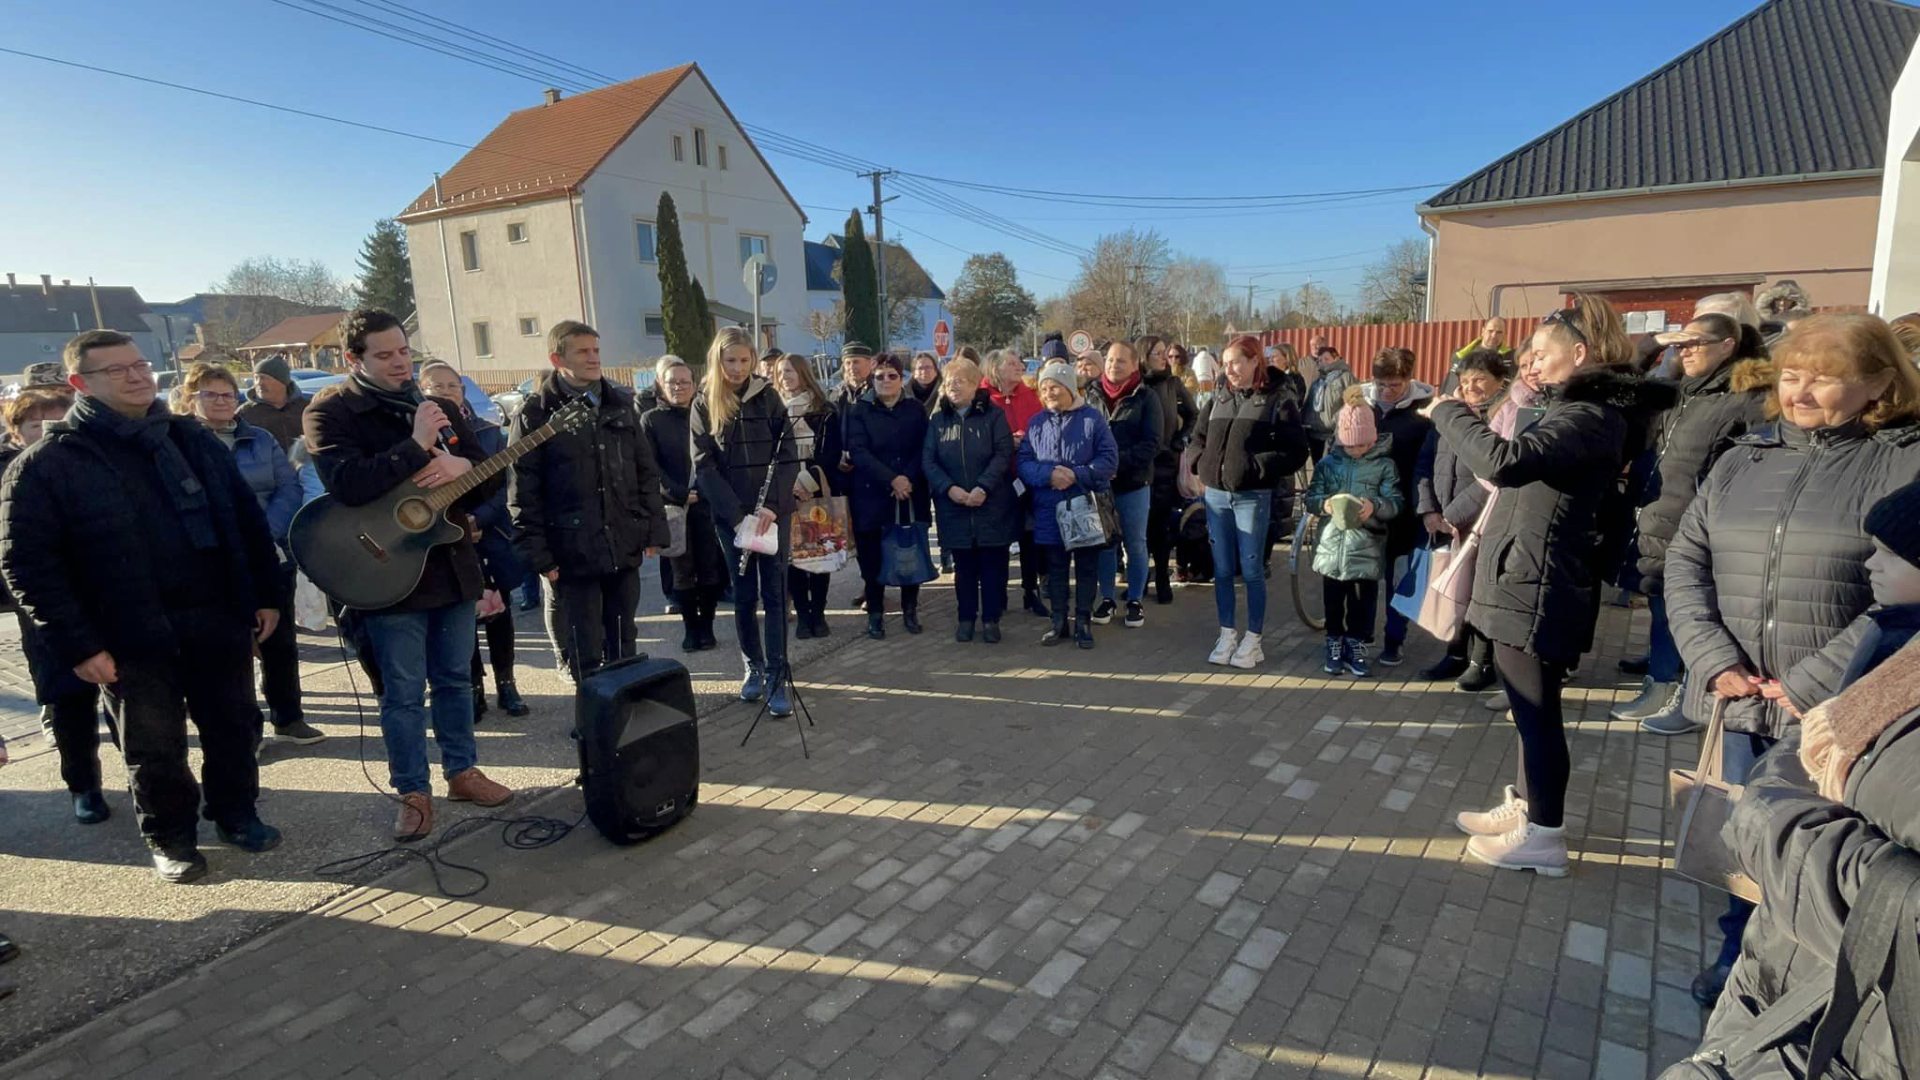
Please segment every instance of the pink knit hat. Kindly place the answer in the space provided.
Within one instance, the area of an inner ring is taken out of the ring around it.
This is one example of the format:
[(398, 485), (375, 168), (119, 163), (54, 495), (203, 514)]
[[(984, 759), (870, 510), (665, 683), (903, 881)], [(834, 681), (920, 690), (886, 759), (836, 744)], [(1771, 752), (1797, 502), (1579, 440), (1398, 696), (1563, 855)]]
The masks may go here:
[(1337, 441), (1342, 447), (1353, 448), (1369, 447), (1377, 441), (1377, 427), (1373, 407), (1365, 401), (1363, 390), (1356, 386), (1350, 389), (1345, 399), (1347, 403), (1338, 413), (1336, 429)]

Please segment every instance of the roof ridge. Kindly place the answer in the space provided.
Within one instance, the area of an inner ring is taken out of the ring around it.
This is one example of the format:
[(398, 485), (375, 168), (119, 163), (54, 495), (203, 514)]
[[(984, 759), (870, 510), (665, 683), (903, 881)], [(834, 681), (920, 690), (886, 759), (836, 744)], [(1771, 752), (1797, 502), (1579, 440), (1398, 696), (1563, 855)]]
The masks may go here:
[(628, 87), (632, 84), (671, 74), (675, 74), (675, 81), (684, 76), (687, 70), (697, 66), (697, 62), (689, 61), (682, 64), (564, 96), (554, 102), (543, 102), (510, 111), (509, 116), (553, 108), (585, 99), (590, 99), (607, 92)]

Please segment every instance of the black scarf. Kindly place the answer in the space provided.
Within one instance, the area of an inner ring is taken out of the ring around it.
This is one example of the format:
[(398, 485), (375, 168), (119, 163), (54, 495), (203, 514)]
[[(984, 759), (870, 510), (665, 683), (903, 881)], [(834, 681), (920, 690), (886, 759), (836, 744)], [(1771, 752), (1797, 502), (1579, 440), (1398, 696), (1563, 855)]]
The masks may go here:
[(111, 409), (92, 396), (80, 395), (73, 408), (73, 415), (82, 429), (94, 432), (97, 436), (112, 437), (136, 443), (152, 455), (166, 495), (179, 514), (194, 549), (204, 551), (219, 548), (219, 538), (205, 487), (170, 434), (173, 418), (162, 402), (154, 401), (143, 418), (130, 418)]
[(410, 380), (397, 390), (387, 390), (377, 385), (360, 372), (356, 371), (348, 376), (354, 385), (375, 399), (382, 409), (401, 418), (407, 427), (411, 428), (414, 416), (423, 399), (416, 383)]

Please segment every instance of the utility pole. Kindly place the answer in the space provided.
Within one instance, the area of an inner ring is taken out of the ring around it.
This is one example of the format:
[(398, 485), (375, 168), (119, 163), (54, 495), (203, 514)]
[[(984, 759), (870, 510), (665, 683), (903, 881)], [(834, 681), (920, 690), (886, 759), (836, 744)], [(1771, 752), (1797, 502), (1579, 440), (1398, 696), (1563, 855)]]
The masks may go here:
[(867, 209), (874, 217), (874, 235), (877, 252), (876, 272), (880, 321), (880, 340), (877, 347), (878, 353), (885, 354), (889, 349), (890, 323), (887, 296), (886, 259), (883, 218), (883, 207), (885, 202), (890, 200), (882, 197), (882, 183), (884, 178), (893, 174), (891, 170), (876, 170), (862, 175), (871, 178), (873, 186), (873, 204)]
[(1254, 319), (1254, 277), (1250, 275), (1249, 282), (1247, 288), (1247, 325), (1249, 330)]

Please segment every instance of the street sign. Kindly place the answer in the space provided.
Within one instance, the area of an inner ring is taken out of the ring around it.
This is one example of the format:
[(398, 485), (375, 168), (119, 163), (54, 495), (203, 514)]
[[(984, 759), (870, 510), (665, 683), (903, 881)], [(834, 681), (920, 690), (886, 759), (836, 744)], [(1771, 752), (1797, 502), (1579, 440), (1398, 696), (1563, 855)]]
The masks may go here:
[(1083, 330), (1076, 330), (1067, 338), (1067, 343), (1070, 350), (1075, 356), (1085, 356), (1093, 350), (1093, 340), (1090, 334)]
[(943, 319), (936, 321), (933, 332), (933, 343), (936, 354), (943, 359), (947, 358), (951, 345), (951, 334), (949, 324)]
[(743, 268), (743, 284), (749, 295), (765, 295), (771, 292), (775, 285), (777, 278), (776, 267), (763, 254), (756, 254), (747, 260)]

